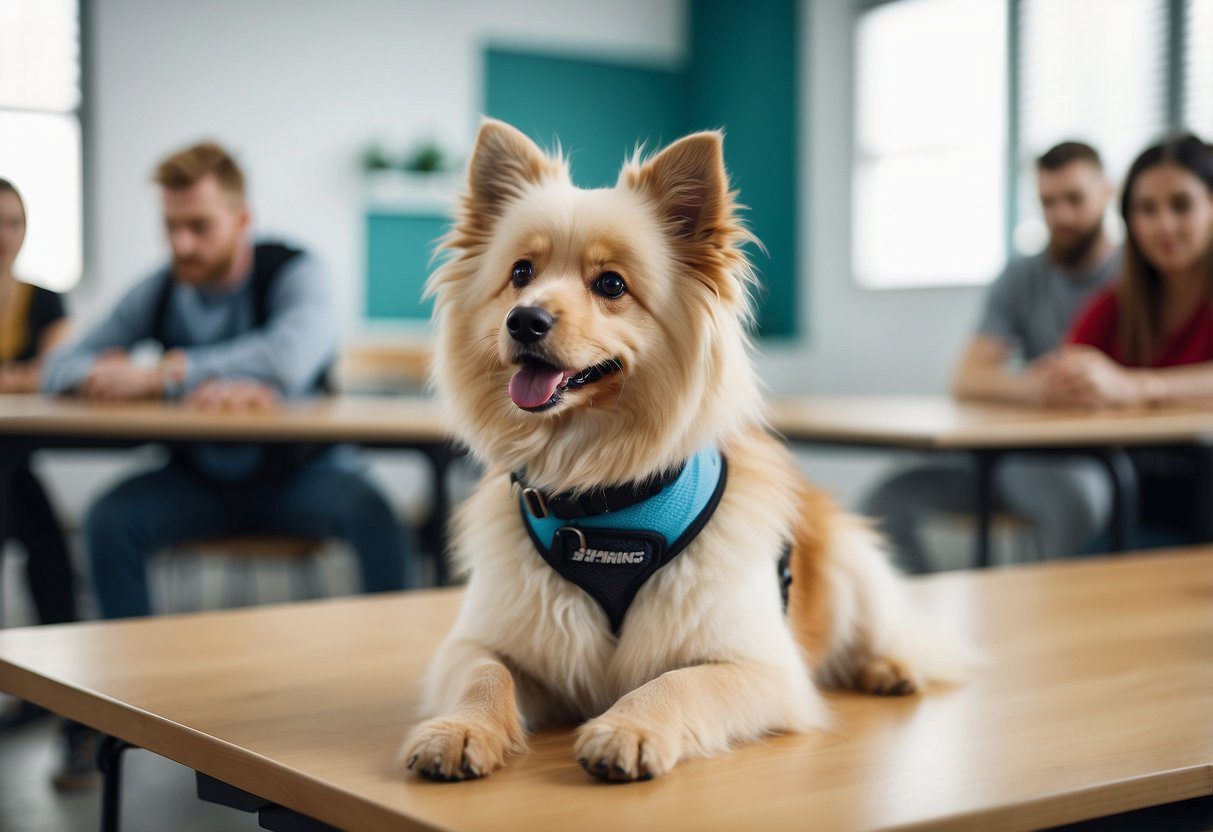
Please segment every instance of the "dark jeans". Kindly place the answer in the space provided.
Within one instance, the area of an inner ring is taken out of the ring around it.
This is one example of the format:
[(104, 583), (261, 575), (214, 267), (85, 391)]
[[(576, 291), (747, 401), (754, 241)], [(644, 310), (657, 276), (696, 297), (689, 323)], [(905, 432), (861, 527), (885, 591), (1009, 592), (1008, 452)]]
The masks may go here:
[(147, 559), (156, 552), (188, 540), (238, 534), (275, 534), (344, 540), (353, 548), (358, 560), (363, 591), (372, 592), (405, 589), (407, 535), (379, 490), (361, 473), (322, 459), (277, 482), (222, 483), (206, 478), (176, 462), (121, 482), (90, 508), (85, 525), (85, 541), (94, 588), (105, 619), (149, 614), (152, 610), (147, 575)]
[(27, 552), (26, 568), (28, 585), (41, 624), (50, 624), (74, 621), (78, 618), (74, 592), (74, 580), (66, 540), (43, 487), (26, 462), (17, 467), (8, 486), (8, 528), (0, 537), (0, 549), (9, 538), (18, 541)]

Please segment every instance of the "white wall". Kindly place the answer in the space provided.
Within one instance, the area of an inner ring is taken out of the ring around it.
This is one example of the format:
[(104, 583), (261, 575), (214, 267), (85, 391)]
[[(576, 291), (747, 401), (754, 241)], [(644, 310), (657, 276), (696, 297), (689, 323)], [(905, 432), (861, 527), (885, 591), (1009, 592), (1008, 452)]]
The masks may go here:
[(357, 160), (364, 145), (377, 138), (399, 148), (428, 134), (466, 154), (482, 104), (482, 50), (488, 41), (538, 45), (579, 54), (626, 56), (668, 65), (684, 58), (684, 0), (511, 0), (341, 0), (92, 0), (92, 167), (96, 188), (91, 197), (96, 242), (77, 306), (93, 312), (99, 296), (106, 299), (163, 260), (164, 249), (150, 171), (163, 154), (202, 137), (215, 137), (236, 151), (250, 176), (258, 227), (304, 242), (326, 261), (337, 280), (341, 319), (348, 332), (356, 327), (363, 302), (363, 195)]
[(802, 337), (795, 343), (767, 346), (762, 367), (770, 388), (779, 393), (941, 393), (947, 390), (953, 363), (976, 320), (982, 289), (965, 288), (922, 290), (872, 290), (859, 287), (850, 273), (850, 194), (853, 46), (851, 33), (857, 0), (802, 0), (801, 20), (803, 45), (801, 73), (801, 229), (799, 258), (806, 282), (800, 286)]
[[(684, 0), (526, 0), (519, 2), (408, 0), (278, 0), (187, 2), (180, 0), (107, 0), (93, 3), (93, 205), (96, 244), (78, 306), (94, 314), (106, 300), (163, 259), (164, 251), (150, 169), (166, 151), (206, 135), (234, 147), (250, 173), (259, 227), (303, 241), (324, 258), (334, 273), (346, 333), (357, 333), (363, 300), (363, 195), (356, 157), (367, 142), (378, 138), (398, 147), (425, 133), (466, 151), (481, 107), (481, 52), (489, 40), (676, 64), (685, 57)], [(850, 276), (850, 143), (853, 0), (802, 0), (802, 194), (800, 263), (807, 281), (801, 288), (802, 338), (766, 346), (762, 372), (775, 392), (939, 392), (945, 390), (951, 365), (976, 316), (980, 289), (874, 291), (858, 287)]]

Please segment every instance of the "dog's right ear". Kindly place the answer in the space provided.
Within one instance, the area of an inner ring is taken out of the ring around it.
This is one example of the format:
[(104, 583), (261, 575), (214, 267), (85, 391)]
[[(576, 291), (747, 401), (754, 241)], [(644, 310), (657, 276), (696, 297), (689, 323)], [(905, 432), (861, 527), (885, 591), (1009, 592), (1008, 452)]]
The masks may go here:
[(469, 167), (468, 180), (468, 196), (470, 213), (496, 217), (504, 204), (520, 195), (527, 185), (533, 185), (559, 172), (561, 168), (558, 162), (546, 156), (538, 146), (519, 130), (501, 121), (485, 118), (481, 123)]

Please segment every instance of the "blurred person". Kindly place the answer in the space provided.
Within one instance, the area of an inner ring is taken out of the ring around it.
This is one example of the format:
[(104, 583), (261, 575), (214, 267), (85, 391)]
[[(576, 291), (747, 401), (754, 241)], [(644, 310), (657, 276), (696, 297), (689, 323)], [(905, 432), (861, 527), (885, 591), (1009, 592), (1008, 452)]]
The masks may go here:
[[(1124, 260), (1117, 283), (1097, 293), (1075, 323), (1065, 348), (1045, 374), (1050, 396), (1071, 405), (1094, 408), (1135, 407), (1213, 400), (1213, 148), (1188, 133), (1149, 147), (1133, 163), (1124, 186), (1120, 207), (1127, 231)], [(1179, 534), (1179, 539), (1165, 538), (1163, 543), (1198, 542), (1213, 539), (1210, 449), (1201, 445), (1133, 451), (1131, 457), (1138, 472), (1141, 522), (1146, 535), (1152, 527)]]
[[(1037, 187), (1050, 241), (1044, 251), (1032, 256), (1013, 258), (988, 291), (978, 329), (959, 360), (953, 383), (954, 396), (962, 400), (1045, 406), (1055, 404), (1046, 371), (1061, 346), (1070, 323), (1085, 302), (1111, 279), (1120, 263), (1120, 253), (1104, 229), (1104, 218), (1115, 192), (1095, 148), (1069, 140), (1050, 149), (1037, 160)], [(1088, 458), (1014, 456), (998, 464), (994, 486), (995, 506), (1031, 521), (1039, 545), (1049, 556), (1074, 554), (1105, 526), (1111, 510), (1111, 489), (1100, 463)], [(972, 461), (963, 456), (946, 456), (913, 465), (883, 482), (862, 502), (862, 512), (880, 519), (902, 566), (912, 572), (928, 571), (932, 565), (919, 536), (922, 521), (933, 513), (970, 513), (976, 509), (977, 477)]]
[[(24, 201), (16, 187), (8, 180), (0, 179), (0, 393), (31, 393), (39, 389), (42, 362), (48, 352), (67, 338), (69, 323), (61, 295), (18, 279), (13, 267), (25, 241), (27, 218)], [(16, 540), (26, 551), (26, 581), (40, 625), (78, 621), (75, 580), (66, 538), (45, 489), (31, 468), (28, 456), (15, 461), (1, 492), (7, 504), (0, 511), (0, 551), (9, 540)], [(91, 760), (95, 754), (94, 737), (76, 722), (63, 722), (63, 758), (52, 780), (61, 789), (76, 789), (95, 785), (98, 776)], [(0, 731), (7, 731), (49, 714), (44, 708), (20, 701), (0, 717)]]
[[(90, 333), (48, 357), (43, 373), (43, 389), (100, 400), (181, 399), (191, 406), (217, 410), (271, 408), (280, 400), (323, 394), (338, 340), (326, 272), (310, 254), (283, 244), (251, 240), (252, 217), (241, 169), (227, 151), (213, 143), (202, 143), (170, 155), (155, 169), (171, 262), (134, 286)], [(279, 534), (348, 541), (357, 557), (364, 592), (398, 590), (406, 585), (406, 535), (379, 489), (369, 480), (350, 447), (239, 444), (194, 446), (174, 451), (165, 466), (121, 482), (91, 506), (83, 528), (94, 591), (104, 618), (148, 615), (152, 610), (145, 563), (153, 553), (186, 540), (237, 534)], [(131, 348), (151, 338), (165, 348), (161, 360), (149, 366), (133, 359)]]

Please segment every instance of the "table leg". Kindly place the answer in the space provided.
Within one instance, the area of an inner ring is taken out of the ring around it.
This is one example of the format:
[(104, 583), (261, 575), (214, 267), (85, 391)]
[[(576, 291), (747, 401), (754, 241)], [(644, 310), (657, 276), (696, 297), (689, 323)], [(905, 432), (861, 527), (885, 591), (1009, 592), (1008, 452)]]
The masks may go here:
[(100, 827), (102, 832), (120, 832), (120, 812), (122, 777), (122, 757), (124, 750), (135, 747), (120, 739), (107, 735), (102, 738), (98, 750), (98, 764), (103, 776), (103, 785), (101, 819)]
[(1128, 454), (1122, 448), (1106, 448), (1099, 451), (1096, 456), (1103, 464), (1109, 476), (1113, 490), (1113, 498), (1111, 524), (1111, 549), (1115, 552), (1122, 552), (1132, 547), (1136, 535), (1138, 500), (1138, 480), (1136, 471)]
[[(3, 572), (3, 551), (5, 543), (9, 536), (9, 529), (12, 486), (12, 478), (15, 471), (19, 455), (19, 448), (10, 440), (0, 437), (0, 576)], [(4, 624), (3, 586), (0, 582), (0, 627)]]
[(991, 529), (994, 510), (994, 475), (1000, 452), (990, 449), (978, 449), (973, 451), (976, 468), (977, 485), (976, 504), (976, 531), (974, 564), (978, 568), (987, 568), (992, 565), (991, 548)]
[(341, 832), (337, 828), (266, 800), (201, 772), (196, 772), (197, 795), (202, 800), (246, 812), (259, 814), (259, 826), (272, 832)]

